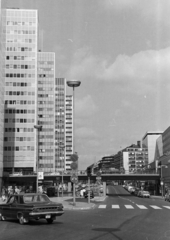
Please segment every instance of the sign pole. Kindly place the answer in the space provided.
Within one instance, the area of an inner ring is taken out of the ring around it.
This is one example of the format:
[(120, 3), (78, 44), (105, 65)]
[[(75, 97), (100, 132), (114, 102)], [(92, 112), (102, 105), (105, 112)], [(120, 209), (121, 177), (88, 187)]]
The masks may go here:
[(88, 177), (88, 204), (90, 204), (90, 177)]

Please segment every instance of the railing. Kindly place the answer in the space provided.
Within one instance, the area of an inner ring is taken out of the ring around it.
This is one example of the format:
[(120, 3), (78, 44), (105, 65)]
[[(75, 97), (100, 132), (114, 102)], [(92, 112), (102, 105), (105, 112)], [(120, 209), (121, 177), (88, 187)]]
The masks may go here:
[[(127, 171), (122, 171), (124, 172), (116, 171), (118, 172), (112, 171), (103, 171), (102, 170), (101, 175), (109, 175), (122, 174), (127, 175), (125, 174), (132, 175), (147, 174), (151, 175), (154, 174), (158, 174), (155, 170), (151, 170), (147, 169), (148, 170), (134, 171), (135, 172)], [(58, 172), (44, 173), (45, 176), (67, 176), (72, 175), (72, 171), (64, 171), (66, 172), (61, 173), (63, 172)], [(35, 172), (19, 172), (15, 173), (9, 174), (9, 176), (35, 176), (38, 174)], [(86, 171), (83, 170), (79, 170), (78, 173), (79, 176), (85, 176), (87, 175)], [(96, 173), (92, 173), (92, 175), (96, 175)]]

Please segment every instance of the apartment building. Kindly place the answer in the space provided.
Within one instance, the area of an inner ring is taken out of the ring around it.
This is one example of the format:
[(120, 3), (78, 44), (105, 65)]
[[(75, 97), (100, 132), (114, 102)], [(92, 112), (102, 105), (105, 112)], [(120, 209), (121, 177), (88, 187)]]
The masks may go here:
[(39, 138), (37, 134), (39, 144), (38, 148), (39, 154), (38, 153), (39, 161), (39, 170), (45, 173), (51, 172), (55, 172), (55, 53), (48, 52), (44, 52), (38, 51), (38, 59), (37, 66), (38, 64), (37, 73), (38, 73), (37, 78), (37, 115), (38, 113), (37, 120), (37, 124), (43, 128), (39, 132)]
[(38, 120), (36, 119), (37, 113), (37, 97), (36, 93), (37, 89), (37, 40), (38, 18), (37, 10), (9, 9), (2, 10), (2, 34), (1, 38), (2, 48), (2, 66), (4, 71), (5, 91), (5, 95), (4, 140), (4, 171), (11, 172), (16, 172), (20, 171), (25, 172), (29, 172), (35, 170), (35, 162), (36, 158), (35, 153), (36, 140), (34, 126)]

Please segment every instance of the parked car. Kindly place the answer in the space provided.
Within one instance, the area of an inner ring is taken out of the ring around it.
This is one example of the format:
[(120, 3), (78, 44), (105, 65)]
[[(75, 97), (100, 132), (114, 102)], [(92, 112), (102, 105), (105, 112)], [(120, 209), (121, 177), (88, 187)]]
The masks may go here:
[[(93, 190), (90, 190), (90, 198), (94, 198), (94, 194)], [(88, 193), (89, 191), (87, 189), (84, 193), (84, 197), (87, 198), (88, 197)]]
[(148, 198), (150, 197), (150, 193), (147, 191), (141, 191), (141, 197), (145, 198), (143, 197)]
[(168, 190), (168, 191), (165, 195), (165, 201), (169, 201), (170, 203), (170, 190)]
[(136, 188), (134, 192), (134, 195), (137, 196), (139, 191), (141, 190), (138, 188)]
[(137, 196), (140, 197), (141, 197), (142, 191), (140, 191), (142, 190), (138, 191)]
[(135, 188), (133, 187), (129, 189), (129, 192), (132, 194), (134, 194), (135, 190)]
[(8, 199), (6, 203), (0, 205), (0, 220), (3, 221), (7, 219), (18, 219), (20, 224), (28, 223), (30, 219), (31, 220), (35, 220), (44, 219), (49, 223), (53, 223), (53, 222), (57, 216), (61, 216), (64, 213), (62, 204), (53, 202), (49, 199), (47, 195), (43, 194), (29, 193), (22, 193), (24, 194), (11, 195)]

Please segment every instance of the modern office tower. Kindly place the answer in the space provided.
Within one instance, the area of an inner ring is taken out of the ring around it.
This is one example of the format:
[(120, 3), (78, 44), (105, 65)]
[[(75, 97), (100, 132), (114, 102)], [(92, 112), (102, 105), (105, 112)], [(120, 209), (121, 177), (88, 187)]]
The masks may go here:
[(38, 16), (37, 10), (10, 9), (2, 10), (2, 50), (3, 62), (2, 62), (5, 74), (5, 121), (4, 125), (5, 130), (4, 135), (4, 171), (13, 172), (17, 172), (21, 171), (26, 172), (31, 172), (35, 167), (35, 162), (36, 158), (35, 153), (36, 135), (34, 127), (37, 121), (36, 117), (37, 115), (37, 101), (36, 97), (37, 85), (37, 40)]
[(70, 166), (71, 162), (70, 160), (70, 156), (73, 152), (73, 96), (71, 95), (67, 95), (66, 98), (66, 102), (65, 113), (66, 111), (65, 118), (65, 129), (66, 147), (66, 154), (65, 169), (67, 170), (71, 170)]
[(160, 136), (162, 135), (163, 131), (150, 131), (146, 132), (146, 133), (142, 139), (142, 147), (144, 148), (148, 148), (148, 162), (149, 164), (154, 161), (155, 154), (156, 150), (156, 141), (159, 137)]
[(56, 78), (55, 81), (55, 129), (54, 127), (55, 133), (55, 170), (58, 171), (64, 171), (65, 169), (65, 159), (66, 155), (65, 153), (66, 148), (65, 129), (65, 109), (66, 83), (65, 78)]
[(37, 74), (38, 72), (37, 97), (37, 115), (38, 113), (37, 122), (38, 125), (42, 126), (42, 130), (38, 132), (39, 136), (37, 140), (39, 144), (38, 143), (38, 148), (39, 154), (38, 152), (39, 164), (39, 170), (41, 169), (44, 173), (51, 172), (55, 172), (55, 147), (54, 149), (55, 143), (55, 53), (47, 52), (40, 52), (39, 50), (38, 55), (38, 64), (37, 62), (38, 67)]
[[(0, 189), (2, 188), (2, 184), (3, 170), (3, 148), (4, 132), (4, 76), (3, 78), (4, 74), (4, 71), (2, 67), (2, 64), (0, 64), (0, 133), (1, 131), (0, 138)], [(2, 52), (1, 43), (0, 46), (0, 60), (2, 63)], [(1, 18), (1, 0), (0, 2), (0, 20)], [(0, 31), (0, 38), (2, 37), (1, 34), (1, 28)]]

